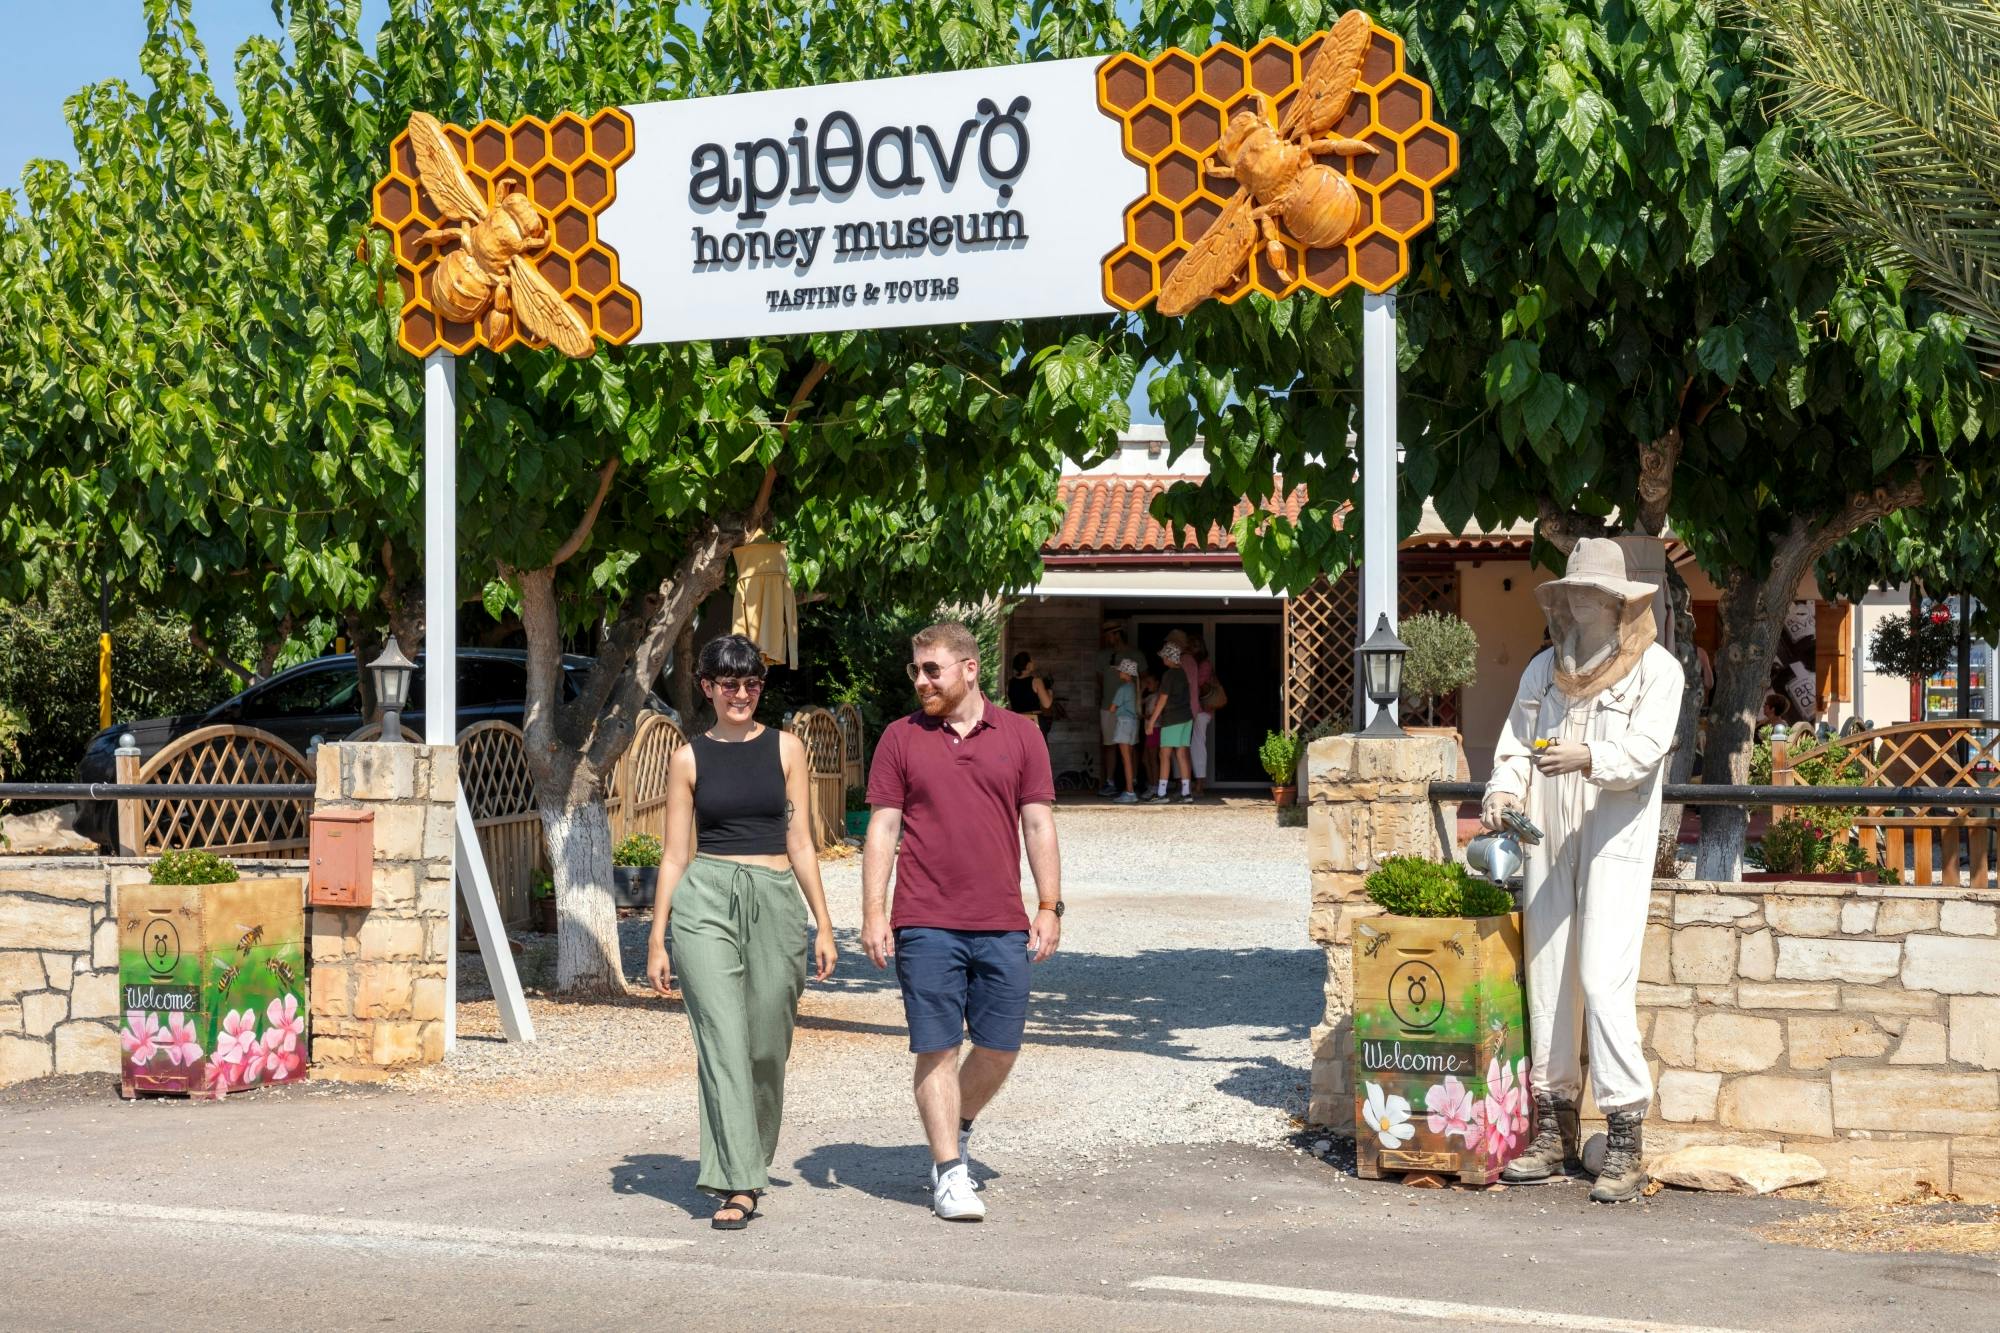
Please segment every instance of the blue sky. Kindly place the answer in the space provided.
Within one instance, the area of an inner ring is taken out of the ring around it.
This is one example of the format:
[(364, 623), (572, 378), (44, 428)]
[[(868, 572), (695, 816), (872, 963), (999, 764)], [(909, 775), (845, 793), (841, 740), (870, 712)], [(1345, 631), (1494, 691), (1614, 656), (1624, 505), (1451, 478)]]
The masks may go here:
[[(16, 186), (26, 162), (43, 156), (73, 160), (69, 131), (63, 117), (63, 101), (89, 83), (120, 77), (144, 88), (136, 59), (145, 33), (140, 0), (4, 0), (10, 10), (6, 41), (0, 41), (0, 121), (11, 129), (0, 149), (0, 189)], [(191, 0), (194, 18), (222, 92), (233, 102), (231, 71), (235, 49), (251, 34), (282, 35), (268, 0)], [(386, 18), (387, 0), (364, 0), (364, 30), (372, 30)], [(1146, 405), (1143, 375), (1131, 398), (1134, 421), (1156, 420)]]

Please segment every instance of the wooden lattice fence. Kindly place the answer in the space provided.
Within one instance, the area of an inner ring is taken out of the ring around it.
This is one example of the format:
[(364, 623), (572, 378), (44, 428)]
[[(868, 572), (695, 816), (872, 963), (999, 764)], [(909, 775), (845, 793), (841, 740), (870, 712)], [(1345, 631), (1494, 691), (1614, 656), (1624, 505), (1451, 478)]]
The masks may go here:
[(486, 721), (467, 727), (457, 738), (459, 781), (489, 872), (502, 917), (510, 926), (525, 923), (531, 915), (531, 884), (536, 873), (547, 868), (546, 846), (520, 729), (503, 721)]
[[(1799, 785), (1797, 766), (1823, 756), (1833, 744), (1844, 748), (1861, 770), (1853, 785), (1987, 788), (2000, 784), (2000, 731), (1963, 720), (1934, 720), (1855, 732), (1831, 742), (1772, 740), (1772, 782), (1779, 786)], [(1923, 812), (1876, 805), (1863, 810), (1853, 829), (1866, 857), (1912, 877), (1917, 885), (1969, 883), (1974, 889), (2000, 888), (2000, 875), (1991, 861), (2000, 847), (2000, 825), (1990, 807), (1934, 807)], [(1782, 818), (1789, 808), (1773, 808), (1772, 820)]]
[(832, 711), (839, 728), (842, 746), (844, 788), (864, 787), (866, 783), (866, 746), (864, 721), (858, 708), (852, 704), (841, 704)]
[(785, 719), (784, 729), (799, 737), (806, 750), (810, 767), (811, 822), (816, 844), (821, 849), (835, 845), (844, 834), (845, 794), (843, 747), (840, 727), (833, 715), (823, 708), (808, 706), (795, 711)]
[[(1353, 723), (1355, 704), (1355, 651), (1358, 645), (1359, 589), (1357, 572), (1348, 571), (1332, 582), (1322, 578), (1303, 594), (1286, 600), (1284, 620), (1284, 709), (1286, 730), (1303, 734), (1325, 726), (1344, 731)], [(1405, 618), (1426, 611), (1458, 613), (1458, 581), (1455, 569), (1418, 569), (1401, 571), (1397, 615)], [(1409, 725), (1456, 726), (1460, 703), (1455, 693), (1427, 708), (1413, 701), (1406, 703), (1402, 718)]]
[[(122, 831), (120, 840), (130, 855), (151, 856), (170, 850), (200, 849), (231, 856), (303, 854), (306, 848), (309, 800), (242, 798), (165, 798), (137, 800), (132, 828)], [(279, 737), (247, 726), (217, 725), (198, 729), (175, 740), (141, 766), (134, 781), (144, 784), (295, 784), (315, 781), (306, 759)]]
[(648, 713), (642, 717), (635, 737), (615, 769), (607, 801), (614, 843), (633, 833), (648, 833), (666, 842), (667, 773), (673, 756), (687, 741), (678, 726), (664, 713)]

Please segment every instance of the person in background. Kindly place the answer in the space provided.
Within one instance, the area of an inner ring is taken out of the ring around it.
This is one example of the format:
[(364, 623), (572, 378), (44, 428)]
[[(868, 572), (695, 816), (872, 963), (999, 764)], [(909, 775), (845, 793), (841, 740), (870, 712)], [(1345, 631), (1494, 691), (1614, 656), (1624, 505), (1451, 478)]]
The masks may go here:
[(1158, 733), (1161, 752), (1160, 773), (1152, 800), (1163, 803), (1172, 800), (1168, 792), (1169, 776), (1177, 771), (1180, 781), (1178, 804), (1192, 804), (1190, 746), (1193, 729), (1193, 712), (1190, 702), (1190, 684), (1188, 676), (1181, 668), (1184, 655), (1180, 647), (1170, 641), (1162, 647), (1159, 654), (1164, 666), (1160, 687), (1149, 721)]
[[(1133, 655), (1127, 646), (1122, 624), (1115, 620), (1105, 620), (1101, 625), (1097, 665), (1100, 688), (1100, 721), (1101, 761), (1104, 780), (1098, 791), (1099, 797), (1110, 798), (1118, 793), (1115, 777), (1119, 748), (1114, 736), (1117, 725), (1117, 714), (1113, 702), (1121, 684), (1118, 663)], [(1132, 786), (1128, 770), (1127, 790)]]
[(1122, 658), (1114, 664), (1118, 683), (1104, 711), (1111, 717), (1114, 746), (1122, 764), (1124, 781), (1123, 790), (1113, 799), (1116, 804), (1136, 804), (1133, 749), (1139, 738), (1139, 707), (1135, 682), (1138, 672), (1138, 662), (1131, 658)]
[(1159, 734), (1151, 720), (1155, 700), (1159, 692), (1159, 677), (1152, 672), (1142, 671), (1138, 680), (1142, 732), (1141, 757), (1145, 780), (1143, 800), (1151, 800), (1153, 785), (1161, 776)]
[[(1191, 723), (1190, 738), (1188, 743), (1190, 771), (1198, 781), (1203, 775), (1203, 769), (1195, 766), (1200, 762), (1196, 757), (1195, 738), (1206, 712), (1206, 706), (1201, 702), (1200, 663), (1194, 653), (1194, 647), (1199, 637), (1177, 628), (1167, 635), (1166, 644), (1177, 648), (1181, 654), (1179, 668), (1186, 679)], [(1201, 785), (1197, 780), (1196, 789)]]
[(1021, 651), (1014, 654), (1011, 662), (1013, 673), (1008, 685), (1008, 710), (1034, 720), (1046, 741), (1051, 726), (1045, 711), (1053, 707), (1054, 700), (1045, 682), (1035, 674), (1035, 663), (1030, 653)]
[(1190, 637), (1184, 663), (1191, 662), (1194, 667), (1192, 700), (1196, 707), (1190, 751), (1196, 797), (1204, 795), (1212, 763), (1209, 738), (1215, 710), (1226, 702), (1226, 697), (1217, 681), (1204, 638), (1197, 634)]
[(807, 977), (809, 940), (814, 974), (823, 982), (834, 971), (836, 952), (810, 820), (810, 764), (799, 739), (754, 720), (767, 668), (754, 642), (732, 633), (712, 640), (701, 650), (697, 682), (716, 713), (715, 724), (674, 753), (668, 768), (665, 846), (648, 946), (648, 977), (657, 994), (668, 995), (676, 967), (696, 1052), (701, 1156), (696, 1188), (723, 1200), (710, 1220), (716, 1230), (742, 1230), (755, 1217), (778, 1141), (797, 1003)]

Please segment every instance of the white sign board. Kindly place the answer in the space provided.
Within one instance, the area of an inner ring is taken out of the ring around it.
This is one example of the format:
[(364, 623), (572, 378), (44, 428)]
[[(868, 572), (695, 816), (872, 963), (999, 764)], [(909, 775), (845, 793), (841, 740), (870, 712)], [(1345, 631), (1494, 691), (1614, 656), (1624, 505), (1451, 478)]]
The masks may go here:
[(1095, 101), (1097, 57), (632, 106), (633, 155), (617, 169), (617, 194), (598, 220), (598, 236), (619, 255), (621, 281), (639, 296), (645, 314), (636, 344), (1106, 312), (1101, 265), (1121, 240), (1120, 212), (1148, 190), (1147, 170), (1122, 154), (1120, 132)]

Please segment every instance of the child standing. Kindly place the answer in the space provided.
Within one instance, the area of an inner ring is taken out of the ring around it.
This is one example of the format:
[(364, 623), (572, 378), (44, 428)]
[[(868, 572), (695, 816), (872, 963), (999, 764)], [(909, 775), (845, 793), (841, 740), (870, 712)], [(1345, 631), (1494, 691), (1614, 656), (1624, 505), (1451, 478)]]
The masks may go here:
[(1177, 771), (1180, 781), (1179, 804), (1192, 804), (1190, 755), (1194, 716), (1189, 678), (1182, 668), (1183, 652), (1170, 640), (1158, 652), (1163, 665), (1160, 690), (1154, 701), (1148, 718), (1149, 728), (1159, 734), (1161, 750), (1160, 772), (1149, 800), (1162, 803), (1173, 800), (1168, 791), (1169, 780)]
[(1136, 804), (1133, 748), (1139, 738), (1139, 708), (1135, 679), (1138, 673), (1138, 661), (1124, 657), (1114, 664), (1119, 683), (1106, 710), (1114, 719), (1112, 739), (1121, 759), (1124, 778), (1123, 792), (1113, 799), (1116, 804)]
[(1143, 733), (1142, 757), (1148, 793), (1159, 776), (1160, 754), (1158, 731), (1150, 720), (1155, 699), (1159, 691), (1158, 677), (1150, 671), (1142, 671), (1138, 679)]

